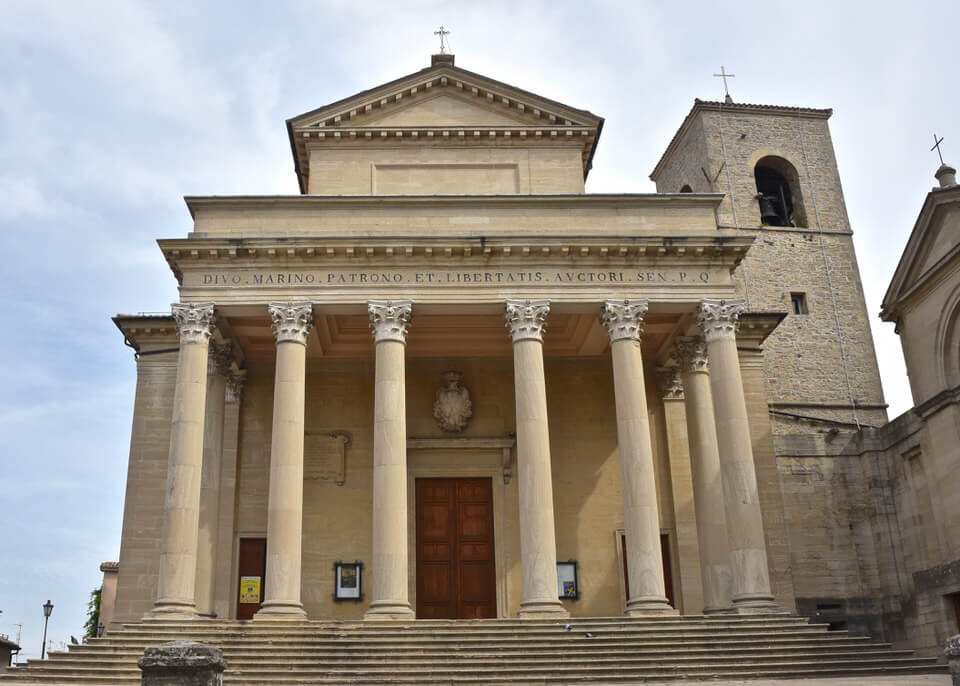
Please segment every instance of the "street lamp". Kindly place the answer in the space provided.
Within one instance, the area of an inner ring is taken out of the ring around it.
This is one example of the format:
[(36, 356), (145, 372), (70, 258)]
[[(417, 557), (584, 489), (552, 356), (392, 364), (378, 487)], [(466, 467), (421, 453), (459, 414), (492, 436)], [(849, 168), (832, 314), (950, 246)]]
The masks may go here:
[(47, 630), (48, 621), (54, 607), (49, 598), (46, 603), (42, 606), (45, 619), (41, 659), (45, 659), (45, 654)]

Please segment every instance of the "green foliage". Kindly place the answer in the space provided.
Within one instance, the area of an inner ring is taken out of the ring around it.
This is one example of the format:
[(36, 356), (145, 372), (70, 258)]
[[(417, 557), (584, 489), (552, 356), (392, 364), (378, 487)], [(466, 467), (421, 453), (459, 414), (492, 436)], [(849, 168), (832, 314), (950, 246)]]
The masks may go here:
[(85, 638), (96, 638), (98, 633), (98, 628), (100, 615), (101, 595), (102, 588), (97, 588), (91, 592), (88, 604), (87, 620), (84, 625), (85, 634), (84, 635)]

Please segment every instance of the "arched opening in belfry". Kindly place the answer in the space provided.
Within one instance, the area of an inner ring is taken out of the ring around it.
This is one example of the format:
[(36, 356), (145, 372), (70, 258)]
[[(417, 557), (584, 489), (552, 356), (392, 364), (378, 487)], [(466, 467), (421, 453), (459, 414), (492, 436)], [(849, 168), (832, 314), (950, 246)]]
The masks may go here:
[(690, 185), (688, 184), (684, 184), (680, 189), (679, 193), (692, 193), (693, 191)]
[(767, 156), (758, 161), (754, 169), (757, 191), (757, 196), (762, 224), (773, 226), (806, 226), (806, 221), (797, 171), (790, 162), (778, 156)]

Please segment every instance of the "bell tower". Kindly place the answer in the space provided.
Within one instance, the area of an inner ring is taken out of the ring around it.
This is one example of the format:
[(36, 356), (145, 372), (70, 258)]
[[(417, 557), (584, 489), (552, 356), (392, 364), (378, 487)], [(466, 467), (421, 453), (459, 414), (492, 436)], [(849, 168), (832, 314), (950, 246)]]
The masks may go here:
[(788, 314), (764, 345), (767, 394), (775, 433), (808, 433), (855, 430), (861, 426), (878, 426), (886, 422), (886, 411), (863, 292), (828, 123), (833, 110), (734, 103), (730, 98), (725, 102), (696, 101), (650, 176), (661, 193), (724, 193), (718, 212), (718, 225), (756, 235), (756, 240), (736, 273), (740, 293), (752, 312), (782, 311)]

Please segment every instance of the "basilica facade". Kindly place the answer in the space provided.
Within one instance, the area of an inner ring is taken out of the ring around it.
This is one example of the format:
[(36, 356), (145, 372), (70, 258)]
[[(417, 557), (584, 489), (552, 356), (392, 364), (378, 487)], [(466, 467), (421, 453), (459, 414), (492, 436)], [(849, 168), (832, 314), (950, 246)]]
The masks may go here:
[(136, 354), (138, 374), (114, 622), (170, 617), (368, 619), (540, 617), (801, 612), (869, 633), (895, 632), (881, 590), (863, 590), (861, 569), (871, 563), (855, 545), (859, 532), (845, 522), (834, 472), (844, 471), (831, 443), (886, 424), (885, 406), (825, 110), (697, 101), (653, 171), (657, 194), (585, 194), (585, 184), (604, 123), (600, 117), (455, 66), (452, 55), (435, 55), (428, 68), (288, 120), (287, 125), (301, 196), (187, 197), (193, 225), (186, 237), (158, 241), (181, 291), (169, 314), (116, 316), (114, 321)]

